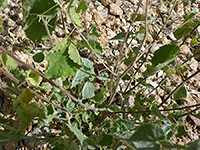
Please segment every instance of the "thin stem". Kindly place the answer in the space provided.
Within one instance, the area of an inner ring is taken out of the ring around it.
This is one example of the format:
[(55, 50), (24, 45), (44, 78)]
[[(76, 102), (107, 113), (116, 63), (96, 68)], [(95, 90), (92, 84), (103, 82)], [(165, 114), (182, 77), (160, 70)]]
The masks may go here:
[(19, 63), (26, 67), (27, 68), (31, 70), (40, 76), (46, 81), (48, 82), (53, 86), (57, 88), (61, 91), (68, 97), (70, 98), (75, 102), (81, 106), (88, 109), (95, 111), (105, 111), (108, 109), (104, 108), (96, 108), (89, 106), (86, 105), (81, 102), (80, 100), (76, 98), (67, 91), (66, 91), (58, 85), (49, 79), (44, 75), (32, 67), (20, 60), (16, 57), (4, 49), (0, 47), (1, 52), (2, 51), (14, 59)]
[[(148, 0), (146, 0), (146, 4), (145, 15), (145, 36), (144, 34), (143, 40), (139, 48), (138, 52), (134, 58), (133, 60), (128, 67), (122, 74), (119, 78), (118, 76), (117, 82), (114, 88), (114, 91), (109, 100), (108, 105), (109, 106), (113, 101), (116, 94), (116, 91), (118, 87), (120, 81), (123, 76), (127, 74), (134, 65), (135, 61), (136, 63), (139, 58), (138, 56), (146, 40), (147, 32), (148, 34), (147, 21), (148, 5)], [(122, 46), (122, 48), (120, 52), (122, 53), (121, 51), (123, 51), (123, 47), (125, 43), (125, 39), (126, 40), (125, 38)], [(128, 30), (128, 34), (129, 32), (130, 27)], [(139, 5), (140, 3), (142, 1), (139, 1)], [(144, 52), (146, 51), (142, 52), (142, 55)], [(127, 34), (126, 34), (127, 36), (129, 35)], [(127, 37), (125, 36), (126, 39)], [(119, 55), (120, 57), (120, 54)], [(119, 60), (119, 57), (118, 58)]]
[(122, 45), (118, 56), (117, 59), (115, 67), (116, 71), (115, 69), (115, 73), (119, 71), (118, 70), (119, 67), (118, 67), (120, 59), (121, 59), (122, 54), (124, 50), (124, 47), (129, 35), (131, 26), (132, 26), (135, 21), (135, 20), (137, 16), (137, 14), (139, 10), (139, 8), (142, 2), (142, 0), (140, 0), (138, 4), (138, 6), (136, 10), (135, 15), (131, 23), (132, 24), (130, 24), (124, 39)]
[[(191, 112), (193, 112), (197, 110), (200, 109), (200, 107), (197, 106), (200, 106), (200, 104), (194, 104), (196, 105), (192, 105), (179, 108), (164, 109), (159, 110), (162, 112), (165, 112), (178, 110), (182, 110), (190, 108), (197, 107), (198, 107), (198, 109), (196, 108), (196, 109)], [(149, 113), (152, 111), (150, 110), (145, 110), (143, 111), (142, 109), (141, 111), (137, 111), (127, 112), (123, 111), (113, 112), (108, 112), (108, 114), (122, 114), (120, 113), (125, 114), (132, 114), (145, 113)]]
[(159, 106), (160, 107), (174, 94), (180, 87), (190, 79), (196, 75), (200, 72), (200, 70), (197, 71), (186, 79), (175, 88), (167, 97), (163, 100)]
[(13, 81), (18, 84), (21, 82), (17, 79), (11, 74), (7, 72), (3, 69), (0, 69), (0, 73), (4, 74), (6, 76)]
[[(198, 107), (196, 108), (190, 111), (179, 116), (176, 118), (180, 118), (188, 115), (200, 109), (200, 107)], [(197, 104), (197, 106), (199, 106), (200, 104)]]
[[(169, 20), (169, 19), (171, 16), (172, 11), (173, 11), (175, 6), (177, 2), (177, 0), (175, 0), (175, 1), (170, 11), (167, 19), (166, 19), (165, 23), (160, 30), (156, 36), (157, 38), (158, 36), (162, 31), (167, 24)], [(154, 39), (155, 41), (155, 38)]]
[(48, 35), (52, 46), (53, 48), (54, 46), (53, 40), (52, 40), (50, 31), (46, 22), (43, 16), (41, 16), (41, 18), (42, 20)]
[[(92, 51), (95, 52), (91, 45), (88, 41), (79, 30), (77, 30), (79, 34), (87, 44)], [(114, 73), (106, 64), (102, 61), (103, 66), (112, 74), (115, 76), (116, 76), (118, 75)], [(96, 56), (99, 58), (97, 59), (101, 59), (99, 55), (97, 53)], [(75, 26), (75, 25), (74, 24), (74, 26)], [(77, 27), (76, 26), (76, 28), (77, 28)]]

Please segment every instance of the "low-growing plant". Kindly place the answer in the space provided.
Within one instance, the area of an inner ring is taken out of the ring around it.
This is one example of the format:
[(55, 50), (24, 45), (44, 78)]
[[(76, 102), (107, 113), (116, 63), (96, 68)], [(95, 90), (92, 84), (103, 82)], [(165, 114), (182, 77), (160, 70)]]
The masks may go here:
[[(87, 29), (82, 21), (86, 14), (90, 1), (80, 0), (67, 0), (62, 2), (58, 0), (21, 0), (23, 11), (23, 19), (26, 24), (24, 28), (27, 37), (34, 43), (38, 43), (49, 42), (51, 47), (35, 53), (33, 56), (33, 64), (29, 65), (15, 56), (12, 52), (1, 48), (1, 73), (7, 77), (1, 80), (1, 93), (0, 139), (0, 144), (3, 145), (10, 142), (25, 142), (27, 146), (34, 148), (45, 143), (48, 144), (48, 148), (57, 150), (60, 149), (132, 149), (151, 150), (162, 149), (183, 149), (194, 150), (199, 148), (200, 140), (184, 145), (180, 145), (176, 144), (171, 141), (172, 137), (181, 137), (187, 134), (186, 126), (182, 123), (188, 114), (200, 118), (200, 113), (195, 113), (200, 108), (200, 104), (196, 104), (191, 106), (185, 106), (178, 103), (179, 100), (187, 97), (187, 90), (185, 87), (185, 83), (200, 72), (200, 69), (188, 76), (183, 75), (187, 70), (185, 63), (193, 57), (196, 61), (200, 61), (199, 56), (200, 52), (198, 27), (200, 24), (199, 17), (194, 10), (178, 20), (182, 23), (177, 28), (172, 31), (174, 37), (169, 44), (163, 45), (153, 51), (153, 47), (158, 41), (159, 35), (169, 26), (174, 23), (171, 19), (172, 12), (177, 4), (177, 0), (173, 1), (164, 23), (158, 32), (154, 33), (149, 29), (155, 25), (148, 22), (153, 22), (156, 18), (148, 15), (148, 6), (152, 4), (147, 0), (145, 1), (139, 0), (137, 9), (131, 17), (131, 22), (127, 32), (121, 32), (111, 39), (120, 42), (119, 53), (116, 57), (103, 60), (102, 56), (103, 50), (98, 40), (100, 35), (95, 24)], [(66, 31), (66, 17), (69, 16), (72, 22), (71, 25), (74, 28), (56, 46), (51, 36), (57, 26), (56, 21), (59, 16), (62, 20), (62, 30)], [(188, 56), (180, 51), (180, 47), (185, 44), (185, 41), (190, 38), (192, 39), (189, 46), (194, 56)], [(166, 83), (172, 75), (178, 75), (183, 81), (174, 87), (168, 87)], [(45, 71), (37, 70), (35, 65), (45, 60), (49, 63)], [(157, 81), (157, 86), (153, 86), (146, 81), (153, 76)], [(132, 29), (136, 21), (140, 21), (142, 24), (135, 33)], [(163, 89), (164, 95), (155, 94), (155, 90), (159, 88)], [(7, 6), (5, 1), (0, 1), (0, 10), (2, 10)], [(142, 3), (145, 9), (144, 14), (139, 14), (138, 11)], [(185, 58), (185, 62), (181, 65), (177, 58), (181, 56)], [(165, 75), (156, 79), (156, 74), (160, 71), (163, 71)], [(139, 45), (133, 47), (130, 42), (137, 39)], [(147, 44), (146, 40), (148, 35), (153, 37), (152, 42)], [(0, 32), (3, 31), (2, 20), (0, 20)], [(79, 38), (74, 38), (73, 33), (79, 34)], [(11, 108), (4, 108), (7, 102)], [(87, 49), (87, 54), (83, 54), (83, 49)], [(155, 96), (161, 96), (160, 102)], [(169, 1), (162, 1), (169, 6)], [(190, 2), (191, 6), (196, 1), (194, 0)], [(180, 1), (187, 7), (185, 1)], [(141, 71), (143, 66), (146, 71)], [(40, 133), (35, 133), (38, 128)]]

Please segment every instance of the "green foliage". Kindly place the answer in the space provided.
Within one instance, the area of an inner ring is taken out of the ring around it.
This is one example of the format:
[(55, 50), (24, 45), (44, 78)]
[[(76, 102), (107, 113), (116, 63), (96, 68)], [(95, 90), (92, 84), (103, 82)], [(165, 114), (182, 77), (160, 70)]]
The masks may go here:
[(173, 96), (174, 98), (174, 100), (179, 100), (181, 98), (186, 98), (187, 94), (187, 92), (184, 86), (181, 87), (175, 92)]
[(157, 72), (157, 71), (161, 69), (170, 63), (174, 60), (175, 60), (176, 57), (180, 49), (177, 45), (173, 44), (174, 45), (165, 45), (160, 48), (156, 51), (155, 50), (154, 55), (151, 61), (152, 63), (152, 67), (151, 65), (147, 65), (147, 69), (146, 70), (143, 74), (145, 76), (150, 76)]
[[(80, 62), (79, 58), (76, 57), (80, 55), (76, 54), (78, 53), (75, 48), (75, 50), (76, 52), (72, 52), (74, 48), (73, 47), (72, 45), (71, 48), (69, 45), (68, 47), (69, 41), (67, 37), (66, 37), (58, 44), (53, 48), (51, 53), (47, 55), (46, 60), (47, 58), (48, 64), (48, 68), (45, 73), (48, 78), (68, 77), (75, 74), (80, 68), (80, 65), (76, 63), (80, 63)], [(70, 47), (70, 54), (69, 53), (69, 46)]]
[(194, 19), (186, 23), (179, 28), (174, 31), (174, 35), (176, 38), (178, 40), (182, 38), (184, 38), (188, 36), (191, 32), (200, 22), (197, 20)]
[(76, 11), (76, 5), (78, 1), (79, 0), (72, 0), (70, 4), (68, 12), (71, 19), (77, 26), (82, 27), (82, 22), (79, 15)]
[(126, 33), (124, 32), (120, 32), (122, 33), (118, 33), (115, 37), (111, 38), (111, 40), (116, 40), (123, 41), (125, 37)]
[(45, 28), (44, 21), (43, 23), (41, 17), (44, 17), (44, 19), (48, 25), (48, 28), (50, 32), (54, 31), (55, 27), (56, 24), (55, 24), (57, 16), (58, 7), (54, 0), (22, 0), (23, 13), (24, 17), (24, 21), (26, 22), (26, 27), (25, 25), (24, 29), (28, 38), (35, 42), (40, 42), (44, 36), (47, 36), (47, 32)]
[(3, 62), (7, 68), (7, 69), (13, 71), (11, 70), (15, 70), (18, 66), (18, 63), (12, 58), (4, 53), (2, 53), (2, 58)]

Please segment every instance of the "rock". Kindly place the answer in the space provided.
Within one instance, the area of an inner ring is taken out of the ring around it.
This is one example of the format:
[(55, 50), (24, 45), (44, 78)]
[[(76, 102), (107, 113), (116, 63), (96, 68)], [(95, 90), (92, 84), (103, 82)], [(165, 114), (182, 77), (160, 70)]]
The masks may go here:
[(90, 13), (86, 13), (85, 18), (85, 19), (87, 22), (91, 22), (92, 20), (92, 15)]
[(110, 13), (117, 16), (122, 16), (123, 12), (123, 10), (116, 4), (112, 3), (110, 6)]
[(103, 22), (105, 18), (104, 18), (100, 12), (95, 12), (93, 16), (93, 18), (95, 22), (97, 25), (101, 25)]
[(100, 0), (103, 5), (106, 6), (110, 5), (112, 2), (111, 0)]
[(107, 29), (107, 34), (109, 39), (110, 39), (116, 36), (117, 34), (113, 31), (111, 29)]

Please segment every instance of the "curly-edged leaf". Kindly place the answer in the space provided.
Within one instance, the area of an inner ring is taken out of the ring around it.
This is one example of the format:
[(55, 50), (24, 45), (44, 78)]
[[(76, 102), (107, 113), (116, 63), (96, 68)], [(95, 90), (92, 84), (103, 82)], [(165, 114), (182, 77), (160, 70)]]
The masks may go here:
[(187, 92), (184, 86), (181, 87), (175, 92), (173, 96), (174, 98), (174, 100), (179, 100), (181, 98), (186, 98), (187, 94)]
[(176, 38), (178, 40), (182, 38), (184, 38), (188, 36), (191, 32), (200, 22), (200, 21), (196, 20), (192, 20), (188, 22), (179, 28), (174, 31), (174, 35)]
[(160, 126), (156, 124), (142, 124), (132, 136), (129, 140), (132, 142), (137, 141), (146, 141), (153, 142), (160, 141), (165, 139), (165, 135), (164, 132)]
[(73, 134), (77, 137), (81, 144), (83, 144), (84, 139), (86, 138), (82, 132), (77, 128), (76, 127), (71, 125), (72, 124), (67, 124), (68, 127)]
[(83, 99), (88, 99), (94, 97), (95, 96), (94, 89), (95, 91), (94, 84), (90, 82), (86, 82), (83, 88), (82, 93), (83, 98), (81, 99), (85, 100)]
[(39, 86), (42, 80), (42, 77), (40, 76), (34, 72), (30, 70), (27, 74), (27, 80), (34, 86)]
[(78, 51), (76, 47), (72, 42), (69, 46), (69, 50), (68, 51), (69, 57), (73, 62), (79, 64), (77, 65), (81, 65), (81, 59)]
[(22, 4), (24, 17), (24, 21), (26, 22), (26, 26), (24, 28), (26, 34), (28, 38), (35, 42), (39, 42), (41, 41), (43, 37), (47, 36), (47, 32), (43, 22), (42, 21), (40, 17), (41, 17), (41, 14), (44, 18), (44, 19), (48, 25), (48, 28), (50, 32), (54, 31), (56, 23), (56, 19), (57, 17), (56, 15), (59, 7), (58, 6), (54, 1), (55, 0), (22, 0)]
[(155, 50), (154, 55), (152, 59), (152, 64), (153, 66), (157, 66), (158, 64), (162, 64), (169, 61), (169, 59), (171, 63), (171, 59), (172, 61), (174, 57), (175, 58), (180, 49), (179, 46), (178, 46), (174, 44), (172, 45), (165, 45), (161, 47), (156, 51)]
[(68, 12), (71, 19), (77, 26), (82, 27), (82, 22), (79, 15), (76, 11), (76, 5), (78, 1), (79, 0), (72, 0), (72, 2), (70, 4)]
[(75, 74), (80, 68), (81, 66), (76, 63), (73, 62), (70, 58), (68, 52), (68, 38), (64, 38), (61, 42), (56, 45), (52, 50), (52, 53), (48, 54), (46, 58), (48, 62), (48, 67), (45, 73), (48, 78), (67, 77), (68, 77)]
[(127, 32), (123, 32), (119, 33), (114, 37), (109, 40), (116, 40), (123, 41), (125, 37), (126, 33)]

